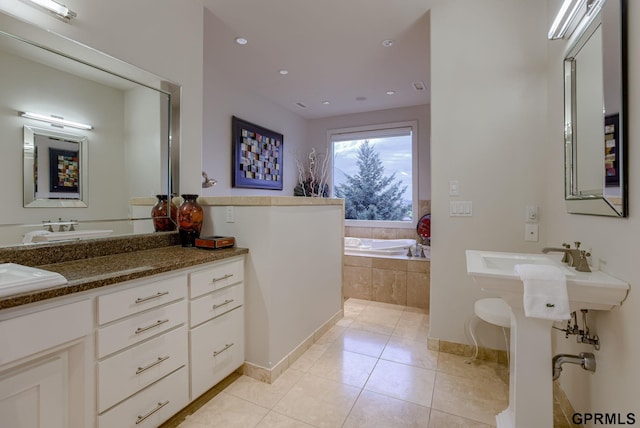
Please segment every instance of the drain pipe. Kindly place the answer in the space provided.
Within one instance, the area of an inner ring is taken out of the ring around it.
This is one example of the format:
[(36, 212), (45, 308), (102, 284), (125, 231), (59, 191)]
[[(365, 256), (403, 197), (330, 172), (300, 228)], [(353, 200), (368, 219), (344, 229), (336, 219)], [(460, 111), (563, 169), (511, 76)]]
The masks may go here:
[(583, 369), (594, 372), (596, 371), (596, 360), (594, 354), (586, 352), (581, 352), (578, 356), (567, 354), (560, 354), (556, 355), (552, 358), (553, 378), (554, 381), (558, 379), (562, 371), (562, 366), (564, 363), (568, 363), (580, 365)]

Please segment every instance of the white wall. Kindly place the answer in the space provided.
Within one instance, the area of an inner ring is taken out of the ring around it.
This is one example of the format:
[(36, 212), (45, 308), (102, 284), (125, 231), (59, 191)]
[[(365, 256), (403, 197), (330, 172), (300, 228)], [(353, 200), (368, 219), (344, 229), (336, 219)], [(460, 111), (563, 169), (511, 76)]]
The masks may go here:
[(162, 118), (167, 117), (166, 104), (166, 95), (142, 87), (139, 87), (126, 91), (124, 101), (125, 157), (124, 161), (126, 174), (128, 194), (129, 197), (148, 197), (162, 193), (168, 193), (166, 189), (166, 178), (162, 172), (167, 169), (161, 167), (167, 163), (166, 152), (166, 136), (161, 132), (163, 123)]
[[(205, 8), (204, 19), (205, 24), (204, 33), (204, 137), (202, 155), (202, 169), (212, 178), (218, 180), (217, 186), (206, 189), (200, 189), (198, 193), (204, 196), (247, 195), (267, 195), (292, 196), (297, 180), (295, 157), (298, 148), (305, 145), (307, 132), (307, 120), (271, 102), (250, 89), (250, 83), (242, 70), (230, 69), (228, 59), (238, 55), (242, 56), (248, 67), (259, 67), (259, 53), (253, 51), (250, 45), (242, 46), (230, 42), (237, 36), (221, 20)], [(282, 134), (284, 138), (283, 191), (232, 188), (231, 181), (232, 146), (231, 133), (231, 119), (234, 115), (240, 118)]]
[(418, 199), (423, 200), (431, 199), (430, 140), (430, 105), (425, 105), (411, 107), (383, 110), (361, 113), (344, 115), (326, 118), (309, 120), (307, 144), (305, 151), (301, 151), (301, 160), (313, 147), (320, 153), (324, 154), (327, 146), (327, 131), (335, 129), (416, 120), (418, 121)]
[[(546, 136), (546, 11), (544, 3), (531, 1), (469, 0), (457, 0), (437, 3), (431, 11), (431, 86), (432, 90), (431, 133), (432, 204), (431, 301), (431, 338), (466, 344), (463, 326), (466, 318), (473, 315), (473, 301), (489, 295), (480, 290), (466, 273), (465, 249), (475, 249), (538, 252), (542, 243), (524, 242), (525, 210), (527, 205), (543, 205), (545, 189), (541, 184), (548, 170), (546, 163), (549, 154), (542, 150)], [(449, 200), (473, 201), (473, 217), (449, 217)], [(488, 337), (483, 337), (485, 347), (505, 347), (498, 328)], [(449, 180), (459, 180), (460, 197), (449, 197)], [(542, 226), (539, 236), (543, 242), (548, 235)], [(556, 185), (562, 187), (561, 173)], [(545, 218), (545, 211), (541, 207), (541, 218)]]
[[(563, 176), (562, 143), (563, 133), (562, 60), (566, 46), (561, 42), (549, 42), (549, 69), (548, 134), (542, 149), (550, 153), (544, 186), (548, 189), (545, 199), (545, 225), (550, 244), (580, 240), (585, 248), (591, 248), (593, 262), (603, 270), (631, 284), (631, 291), (628, 298), (622, 306), (610, 312), (592, 312), (589, 319), (591, 331), (599, 336), (601, 341), (601, 351), (593, 351), (593, 347), (576, 344), (573, 338), (567, 339), (561, 334), (555, 334), (555, 353), (595, 352), (598, 370), (592, 374), (573, 367), (563, 370), (560, 381), (571, 402), (578, 411), (620, 412), (624, 415), (629, 412), (634, 412), (638, 421), (640, 413), (640, 402), (637, 397), (640, 390), (640, 370), (637, 365), (640, 345), (636, 328), (640, 325), (640, 300), (637, 281), (640, 276), (637, 238), (640, 234), (640, 178), (637, 167), (640, 163), (640, 151), (636, 150), (640, 139), (640, 85), (637, 77), (640, 72), (640, 27), (634, 24), (640, 21), (640, 3), (632, 0), (628, 2), (628, 84), (629, 204), (629, 217), (624, 219), (566, 214), (562, 184)], [(561, 2), (557, 0), (548, 0), (549, 18), (557, 11)]]

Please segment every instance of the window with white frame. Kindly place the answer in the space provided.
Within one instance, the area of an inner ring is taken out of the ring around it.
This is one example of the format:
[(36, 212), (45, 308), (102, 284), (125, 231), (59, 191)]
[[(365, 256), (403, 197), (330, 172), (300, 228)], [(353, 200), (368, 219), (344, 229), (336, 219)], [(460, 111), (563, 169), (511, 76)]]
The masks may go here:
[(417, 209), (417, 122), (412, 121), (363, 127), (331, 130), (328, 136), (332, 151), (332, 193), (334, 197), (345, 198), (345, 219), (347, 225), (398, 227), (412, 227)]

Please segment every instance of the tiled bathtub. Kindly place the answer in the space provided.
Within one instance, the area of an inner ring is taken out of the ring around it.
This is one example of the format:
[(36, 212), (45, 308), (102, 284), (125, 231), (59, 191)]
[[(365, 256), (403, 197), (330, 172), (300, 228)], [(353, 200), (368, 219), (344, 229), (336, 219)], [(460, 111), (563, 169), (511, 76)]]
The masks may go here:
[(344, 255), (343, 274), (343, 293), (345, 299), (350, 297), (379, 302), (389, 303), (427, 309), (429, 308), (430, 281), (429, 277), (430, 269), (430, 260), (426, 258), (421, 258), (401, 256), (381, 257), (366, 255)]

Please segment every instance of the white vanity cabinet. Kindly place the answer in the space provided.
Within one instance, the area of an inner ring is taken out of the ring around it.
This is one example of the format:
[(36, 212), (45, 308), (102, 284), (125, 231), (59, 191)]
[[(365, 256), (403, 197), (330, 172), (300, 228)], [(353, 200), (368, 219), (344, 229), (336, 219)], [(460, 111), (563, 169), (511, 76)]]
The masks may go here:
[(97, 313), (98, 327), (96, 331), (98, 427), (102, 428), (121, 427), (156, 427), (189, 403), (188, 377), (187, 292), (187, 273), (170, 274), (135, 282), (118, 291), (97, 296)]
[(244, 364), (244, 258), (240, 257), (210, 264), (189, 273), (190, 319), (189, 339), (191, 382), (191, 400), (195, 399)]
[(85, 400), (87, 380), (90, 375), (90, 338), (93, 328), (93, 313), (90, 299), (63, 304), (58, 301), (57, 306), (45, 305), (35, 312), (25, 313), (17, 311), (12, 316), (5, 313), (0, 320), (0, 426), (27, 428), (45, 427), (49, 428), (84, 427), (92, 416), (86, 410), (88, 404)]
[(171, 272), (154, 275), (59, 298), (37, 302), (0, 311), (0, 428), (156, 428), (244, 363), (244, 256), (240, 255)]

